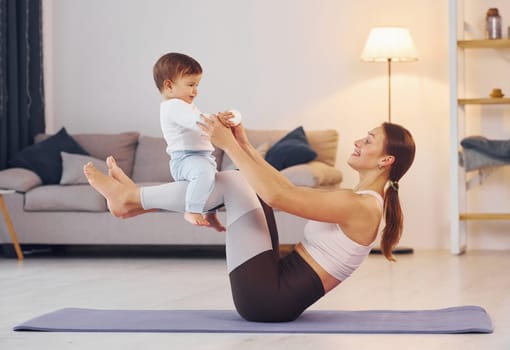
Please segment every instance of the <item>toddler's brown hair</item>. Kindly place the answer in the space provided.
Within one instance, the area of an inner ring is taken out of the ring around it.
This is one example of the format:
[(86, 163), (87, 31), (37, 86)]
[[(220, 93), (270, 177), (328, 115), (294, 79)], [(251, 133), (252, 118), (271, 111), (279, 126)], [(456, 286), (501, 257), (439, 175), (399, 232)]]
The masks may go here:
[(160, 57), (153, 67), (153, 75), (156, 86), (160, 92), (163, 90), (164, 82), (166, 80), (174, 81), (178, 78), (184, 75), (193, 75), (202, 73), (202, 68), (196, 60), (189, 56), (184, 54), (172, 52), (173, 53), (168, 53)]

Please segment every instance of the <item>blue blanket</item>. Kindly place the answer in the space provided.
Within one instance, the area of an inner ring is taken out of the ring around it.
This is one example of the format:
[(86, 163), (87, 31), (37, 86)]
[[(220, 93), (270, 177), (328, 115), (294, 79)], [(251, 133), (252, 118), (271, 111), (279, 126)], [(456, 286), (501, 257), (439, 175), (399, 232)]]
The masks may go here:
[(490, 157), (492, 157), (502, 161), (510, 162), (510, 140), (490, 140), (482, 136), (471, 136), (463, 139), (461, 142), (462, 147), (466, 149), (473, 149)]
[(466, 173), (467, 172), (480, 169), (510, 165), (510, 161), (503, 161), (492, 157), (480, 152), (475, 149), (466, 148), (459, 152), (459, 165), (465, 168)]

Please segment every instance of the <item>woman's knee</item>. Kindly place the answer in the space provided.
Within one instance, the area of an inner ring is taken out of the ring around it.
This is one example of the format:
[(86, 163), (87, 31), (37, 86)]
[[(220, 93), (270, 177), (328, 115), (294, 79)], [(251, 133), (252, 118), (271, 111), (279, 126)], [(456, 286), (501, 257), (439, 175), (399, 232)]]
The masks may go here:
[(225, 170), (227, 171), (223, 171), (216, 173), (216, 180), (218, 183), (226, 185), (230, 187), (245, 187), (245, 186), (249, 187), (249, 185), (238, 170)]

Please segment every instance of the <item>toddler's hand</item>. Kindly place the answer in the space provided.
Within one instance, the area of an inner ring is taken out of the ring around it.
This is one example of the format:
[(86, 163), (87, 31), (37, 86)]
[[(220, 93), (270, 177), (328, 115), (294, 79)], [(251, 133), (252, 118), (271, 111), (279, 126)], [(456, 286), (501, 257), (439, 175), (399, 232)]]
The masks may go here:
[(234, 114), (230, 111), (223, 111), (225, 112), (221, 112), (216, 115), (222, 124), (230, 128), (236, 125), (233, 121), (230, 120), (235, 117)]

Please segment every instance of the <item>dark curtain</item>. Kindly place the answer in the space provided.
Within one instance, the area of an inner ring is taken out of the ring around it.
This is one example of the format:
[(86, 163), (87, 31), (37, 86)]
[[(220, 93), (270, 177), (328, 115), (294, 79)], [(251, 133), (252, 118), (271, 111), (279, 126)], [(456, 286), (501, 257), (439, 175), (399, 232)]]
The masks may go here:
[(8, 161), (16, 152), (33, 143), (33, 137), (38, 133), (45, 131), (44, 108), (42, 25), (42, 5), (41, 0), (0, 0), (0, 156), (0, 170), (8, 167)]

